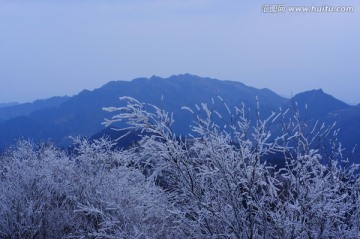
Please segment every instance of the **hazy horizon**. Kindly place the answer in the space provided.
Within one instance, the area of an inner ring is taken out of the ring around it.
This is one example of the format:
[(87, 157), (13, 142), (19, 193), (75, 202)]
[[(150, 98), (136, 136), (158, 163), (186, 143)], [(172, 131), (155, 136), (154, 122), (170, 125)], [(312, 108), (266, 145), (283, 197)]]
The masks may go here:
[(360, 26), (360, 3), (356, 1), (307, 1), (285, 1), (286, 6), (353, 6), (355, 10), (350, 13), (294, 13), (290, 12), (276, 13), (263, 13), (263, 7), (277, 2), (264, 1), (255, 3), (235, 1), (203, 0), (196, 1), (182, 0), (151, 0), (121, 1), (107, 0), (103, 1), (91, 0), (58, 1), (42, 0), (0, 0), (0, 77), (1, 81), (0, 96), (0, 103), (13, 102), (28, 102), (53, 96), (74, 95), (85, 89), (93, 90), (113, 80), (128, 80), (155, 75), (166, 78), (173, 75), (186, 73), (223, 80), (239, 81), (249, 86), (260, 88), (267, 88), (284, 97), (289, 97), (303, 91), (322, 88), (325, 92), (349, 104), (360, 104), (360, 95), (357, 91), (360, 87)]

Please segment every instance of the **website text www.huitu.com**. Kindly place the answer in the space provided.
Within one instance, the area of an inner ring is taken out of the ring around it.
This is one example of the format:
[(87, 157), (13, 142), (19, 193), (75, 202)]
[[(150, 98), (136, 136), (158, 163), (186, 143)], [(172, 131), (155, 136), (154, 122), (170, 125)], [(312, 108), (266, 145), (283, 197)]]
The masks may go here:
[(353, 6), (338, 6), (322, 5), (300, 6), (288, 6), (284, 4), (265, 4), (261, 6), (261, 12), (264, 13), (317, 13), (351, 13), (355, 11), (355, 7)]

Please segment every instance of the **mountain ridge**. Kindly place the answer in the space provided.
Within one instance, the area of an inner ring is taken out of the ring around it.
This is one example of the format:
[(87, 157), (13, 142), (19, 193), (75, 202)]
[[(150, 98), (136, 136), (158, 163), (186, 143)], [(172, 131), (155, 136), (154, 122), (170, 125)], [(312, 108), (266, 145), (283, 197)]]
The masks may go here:
[[(92, 137), (105, 129), (100, 123), (113, 115), (102, 110), (103, 107), (120, 106), (125, 103), (118, 99), (122, 96), (129, 96), (144, 102), (154, 104), (167, 111), (174, 112), (175, 123), (174, 130), (177, 134), (187, 135), (192, 119), (188, 112), (181, 110), (182, 105), (193, 108), (195, 104), (204, 103), (211, 104), (212, 98), (216, 99), (220, 95), (230, 108), (239, 106), (243, 103), (254, 111), (257, 107), (256, 97), (260, 104), (261, 116), (265, 117), (273, 112), (278, 111), (280, 107), (293, 107), (294, 102), (298, 102), (298, 107), (301, 114), (312, 120), (320, 120), (328, 123), (334, 120), (340, 121), (344, 134), (342, 138), (349, 143), (360, 142), (359, 136), (349, 140), (345, 138), (348, 133), (360, 131), (360, 118), (359, 107), (348, 105), (327, 94), (321, 90), (306, 91), (295, 95), (292, 99), (287, 99), (266, 88), (259, 89), (234, 81), (223, 81), (207, 77), (203, 77), (187, 74), (181, 74), (163, 78), (157, 76), (137, 78), (131, 81), (111, 81), (93, 90), (84, 90), (73, 96), (65, 99), (60, 103), (52, 107), (37, 109), (26, 115), (19, 115), (0, 123), (0, 148), (13, 143), (18, 138), (31, 138), (36, 142), (43, 140), (51, 139), (57, 144), (65, 147), (71, 143), (70, 136)], [(226, 111), (220, 104), (215, 106), (218, 111), (226, 116)], [(249, 115), (250, 119), (255, 119), (256, 113)], [(120, 127), (125, 126), (120, 124), (115, 126)], [(352, 129), (348, 126), (351, 122)]]
[[(328, 116), (329, 112), (333, 112), (338, 110), (347, 109), (351, 107), (351, 106), (342, 101), (341, 101), (330, 95), (326, 93), (321, 89), (311, 90), (299, 93), (294, 96), (289, 103), (293, 104), (296, 102), (300, 102), (305, 107), (299, 107), (300, 112), (303, 114), (308, 114), (318, 119), (322, 118), (326, 118)], [(289, 107), (293, 107), (290, 104)]]
[[(130, 96), (136, 98), (141, 101), (150, 103), (162, 107), (168, 111), (174, 111), (176, 123), (175, 130), (179, 133), (183, 132), (192, 120), (179, 120), (188, 117), (187, 113), (181, 110), (182, 106), (194, 107), (195, 104), (203, 102), (211, 102), (211, 98), (215, 98), (220, 96), (232, 107), (243, 102), (247, 105), (252, 108), (256, 107), (255, 99), (258, 95), (260, 102), (263, 102), (263, 110), (268, 113), (282, 105), (286, 102), (286, 99), (271, 91), (266, 91), (247, 86), (240, 82), (222, 81), (216, 79), (206, 78), (188, 74), (174, 75), (167, 78), (163, 78), (155, 76), (148, 78), (137, 78), (131, 81), (113, 81), (91, 91), (87, 90), (83, 90), (78, 94), (70, 97), (55, 108), (49, 109), (41, 109), (34, 111), (28, 115), (22, 115), (20, 119), (13, 118), (0, 124), (0, 132), (3, 136), (0, 140), (0, 145), (16, 139), (20, 137), (33, 137), (32, 133), (21, 135), (21, 132), (30, 132), (23, 125), (30, 127), (36, 132), (34, 141), (49, 138), (53, 139), (57, 143), (66, 145), (69, 141), (69, 136), (90, 136), (102, 129), (101, 122), (107, 117), (111, 116), (107, 113), (102, 111), (102, 107), (116, 106), (120, 106), (123, 102), (118, 101), (120, 96)], [(16, 133), (11, 130), (11, 127), (17, 127)], [(33, 122), (34, 126), (32, 127), (26, 121)]]
[(47, 108), (50, 108), (57, 107), (70, 98), (71, 97), (65, 96), (56, 96), (45, 99), (39, 99), (32, 102), (22, 103), (23, 104), (18, 103), (8, 104), (3, 105), (3, 107), (0, 107), (0, 122), (3, 122), (12, 118), (14, 118), (18, 116), (22, 116), (29, 115), (35, 111)]

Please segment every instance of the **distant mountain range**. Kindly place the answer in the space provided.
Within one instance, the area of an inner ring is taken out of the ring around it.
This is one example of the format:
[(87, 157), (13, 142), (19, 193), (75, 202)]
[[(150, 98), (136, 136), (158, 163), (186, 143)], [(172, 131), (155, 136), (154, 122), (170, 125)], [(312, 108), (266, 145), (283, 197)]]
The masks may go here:
[[(17, 138), (32, 138), (35, 142), (50, 139), (60, 146), (65, 147), (71, 143), (70, 136), (75, 136), (89, 137), (107, 132), (101, 124), (105, 118), (109, 118), (113, 115), (103, 111), (101, 107), (118, 106), (124, 103), (119, 101), (119, 96), (131, 96), (143, 102), (154, 104), (174, 114), (174, 131), (179, 134), (186, 135), (189, 131), (189, 125), (192, 119), (188, 112), (181, 110), (182, 106), (194, 107), (194, 105), (204, 102), (211, 103), (212, 99), (221, 96), (230, 107), (237, 106), (243, 103), (252, 109), (256, 109), (256, 97), (260, 103), (261, 115), (266, 116), (272, 111), (278, 111), (280, 107), (290, 107), (296, 102), (301, 113), (309, 120), (318, 120), (327, 123), (337, 121), (340, 128), (340, 139), (348, 149), (360, 142), (360, 107), (348, 105), (325, 93), (321, 90), (312, 90), (295, 95), (292, 99), (287, 99), (280, 96), (268, 89), (258, 89), (247, 86), (239, 82), (224, 81), (196, 76), (187, 74), (172, 76), (165, 79), (156, 76), (149, 78), (140, 78), (129, 81), (112, 81), (101, 87), (92, 91), (85, 90), (72, 97), (56, 97), (31, 103), (11, 105), (0, 107), (0, 149), (14, 143)], [(219, 106), (219, 110), (224, 114), (223, 108)]]
[(0, 108), (5, 107), (6, 107), (17, 105), (21, 103), (16, 102), (10, 102), (8, 103), (0, 103)]
[(35, 111), (38, 110), (57, 107), (58, 106), (63, 103), (71, 97), (63, 96), (65, 97), (54, 97), (47, 99), (41, 100), (37, 100), (31, 103), (27, 103), (21, 104), (15, 102), (11, 103), (6, 103), (0, 104), (0, 123), (18, 116), (25, 116), (29, 115)]

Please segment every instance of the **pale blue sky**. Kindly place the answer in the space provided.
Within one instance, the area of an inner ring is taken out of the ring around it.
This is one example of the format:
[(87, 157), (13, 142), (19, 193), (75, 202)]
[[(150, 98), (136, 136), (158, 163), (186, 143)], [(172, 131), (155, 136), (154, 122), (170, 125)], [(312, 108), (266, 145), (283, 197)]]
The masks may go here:
[(302, 91), (319, 88), (348, 103), (360, 103), (360, 2), (351, 0), (301, 0), (285, 0), (281, 2), (287, 5), (310, 5), (355, 6), (355, 13), (292, 13), (266, 14), (261, 12), (261, 5), (280, 1), (265, 1), (215, 0), (68, 0), (0, 0), (0, 102), (18, 101), (23, 102), (59, 95), (73, 95), (84, 89), (94, 89), (112, 80), (129, 80), (139, 77), (156, 75), (166, 77), (176, 74), (188, 73), (226, 80), (235, 80), (259, 88), (267, 87), (279, 94), (287, 97)]

